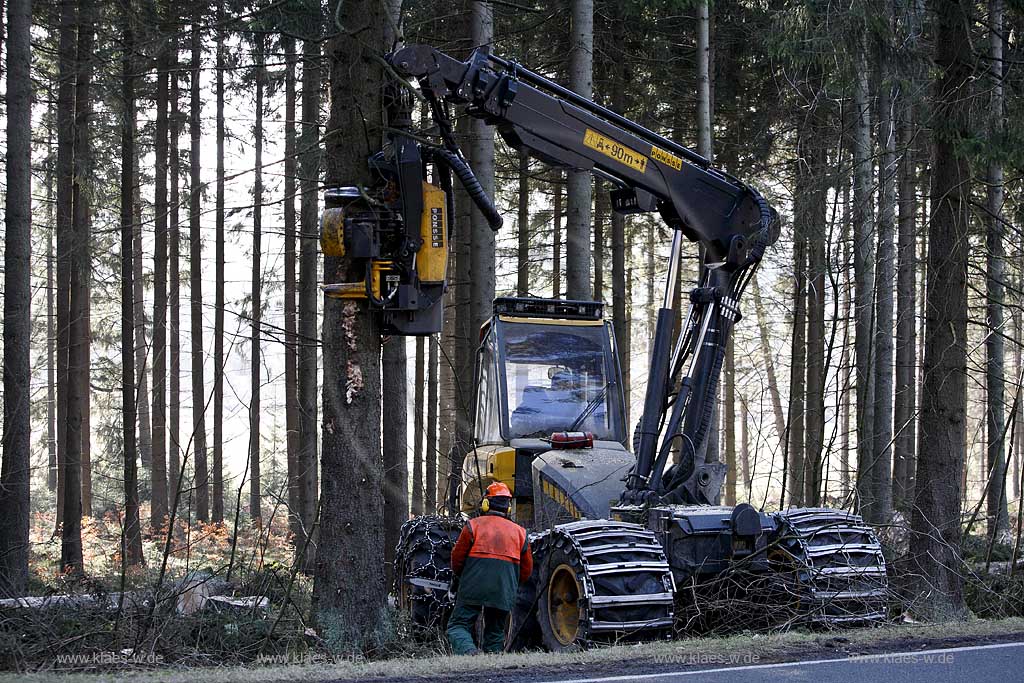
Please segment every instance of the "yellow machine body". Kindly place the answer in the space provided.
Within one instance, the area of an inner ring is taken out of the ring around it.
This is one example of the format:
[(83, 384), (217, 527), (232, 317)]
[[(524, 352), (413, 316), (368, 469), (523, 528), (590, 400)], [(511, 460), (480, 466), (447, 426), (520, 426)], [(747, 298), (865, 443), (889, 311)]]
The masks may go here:
[(423, 186), (423, 210), (421, 222), (421, 237), (423, 243), (417, 254), (417, 269), (421, 283), (441, 283), (445, 281), (448, 259), (446, 203), (445, 191), (424, 181)]

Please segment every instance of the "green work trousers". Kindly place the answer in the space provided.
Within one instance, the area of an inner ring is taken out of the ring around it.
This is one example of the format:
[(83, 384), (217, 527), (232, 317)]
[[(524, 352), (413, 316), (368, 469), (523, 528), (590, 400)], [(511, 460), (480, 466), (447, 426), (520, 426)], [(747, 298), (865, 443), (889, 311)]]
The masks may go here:
[(495, 653), (503, 651), (510, 612), (491, 607), (467, 604), (457, 601), (448, 622), (447, 637), (455, 654), (462, 655), (473, 651), (476, 647), (473, 637), (474, 627), (479, 616), (483, 613), (483, 642), (481, 648), (484, 652)]

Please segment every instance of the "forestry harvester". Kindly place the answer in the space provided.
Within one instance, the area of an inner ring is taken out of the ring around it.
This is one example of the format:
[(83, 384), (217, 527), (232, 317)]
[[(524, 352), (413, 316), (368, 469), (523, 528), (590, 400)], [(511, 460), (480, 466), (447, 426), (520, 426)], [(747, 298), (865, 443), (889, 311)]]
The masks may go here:
[[(739, 300), (766, 250), (778, 237), (777, 216), (757, 190), (711, 165), (707, 159), (517, 64), (479, 49), (465, 62), (419, 44), (397, 50), (386, 59), (398, 77), (417, 82), (436, 126), (438, 144), (412, 132), (408, 116), (393, 116), (389, 144), (368, 161), (378, 180), (372, 187), (329, 189), (320, 234), (325, 253), (361, 260), (365, 267), (363, 280), (326, 285), (327, 296), (368, 300), (389, 335), (423, 335), (441, 332), (454, 175), (495, 231), (502, 219), (464, 159), (453, 134), (448, 106), (465, 105), (465, 113), (494, 126), (509, 145), (555, 167), (588, 171), (612, 183), (611, 206), (620, 213), (657, 212), (673, 231), (667, 281), (656, 323), (642, 415), (631, 440), (628, 435), (617, 353), (601, 302), (527, 298), (497, 298), (476, 357), (474, 444), (453, 468), (447, 516), (430, 515), (410, 520), (403, 528), (395, 566), (397, 600), (419, 625), (441, 625), (451, 604), (450, 550), (465, 517), (475, 512), (487, 485), (500, 480), (513, 492), (512, 518), (529, 529), (537, 571), (521, 590), (513, 621), (512, 646), (538, 642), (555, 651), (622, 637), (647, 637), (722, 625), (749, 628), (788, 622), (835, 624), (885, 619), (886, 571), (879, 541), (858, 516), (841, 510), (818, 508), (763, 512), (747, 504), (719, 505), (726, 465), (706, 457), (717, 385), (732, 326), (740, 320)], [(700, 281), (689, 294), (689, 312), (673, 340), (675, 286), (685, 239), (699, 243)]]

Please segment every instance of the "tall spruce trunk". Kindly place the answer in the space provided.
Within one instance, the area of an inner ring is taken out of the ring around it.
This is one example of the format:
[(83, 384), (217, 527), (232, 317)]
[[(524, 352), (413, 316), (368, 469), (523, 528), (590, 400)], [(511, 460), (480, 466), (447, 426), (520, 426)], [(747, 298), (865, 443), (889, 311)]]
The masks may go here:
[(392, 585), (394, 558), (394, 551), (398, 543), (401, 526), (409, 518), (408, 473), (408, 429), (406, 351), (406, 338), (401, 335), (388, 338), (382, 348), (381, 372), (382, 410), (387, 419), (382, 422), (382, 439), (384, 478), (383, 494), (384, 502), (384, 554), (388, 586)]
[[(472, 236), (472, 249), (470, 255), (470, 266), (472, 277), (470, 300), (473, 340), (478, 336), (476, 332), (490, 318), (495, 289), (495, 233), (474, 203), (469, 207)], [(494, 127), (477, 118), (470, 120), (470, 160), (474, 172), (485, 194), (493, 198), (495, 189)], [(471, 2), (470, 38), (473, 46), (491, 46), (494, 40), (494, 23), (492, 5), (486, 2)]]
[(133, 201), (137, 182), (135, 141), (136, 133), (136, 113), (133, 54), (134, 48), (134, 30), (132, 24), (132, 4), (129, 0), (123, 10), (122, 25), (123, 52), (122, 57), (121, 96), (122, 101), (121, 142), (120, 212), (121, 228), (121, 308), (122, 414), (124, 513), (121, 550), (122, 562), (130, 567), (143, 564), (143, 551), (140, 525), (138, 479), (137, 473), (138, 453), (136, 437), (137, 409), (135, 389), (135, 315), (134, 250), (135, 238)]
[[(145, 468), (152, 468), (152, 433), (150, 409), (151, 403), (148, 378), (149, 372), (150, 348), (147, 340), (145, 306), (145, 288), (143, 258), (143, 235), (142, 206), (140, 183), (137, 172), (133, 189), (133, 288), (134, 345), (136, 377), (136, 398), (138, 425), (138, 447), (140, 464)], [(138, 150), (134, 162), (138, 168)]]
[[(381, 494), (384, 484), (380, 436), (381, 414), (381, 345), (378, 319), (363, 303), (328, 298), (324, 303), (323, 335), (324, 353), (322, 500), (320, 535), (313, 595), (317, 614), (337, 625), (337, 636), (347, 649), (360, 651), (378, 629), (385, 614), (384, 547), (384, 498)], [(374, 57), (384, 50), (385, 7), (375, 0), (354, 0), (341, 5), (338, 25), (346, 28), (329, 43), (331, 110), (327, 137), (327, 185), (369, 184), (371, 177), (366, 161), (381, 139), (384, 105), (382, 98), (383, 67)], [(362, 278), (361, 267), (342, 257), (325, 257), (325, 274), (332, 282)]]
[(526, 297), (530, 291), (530, 256), (532, 248), (529, 222), (530, 218), (529, 209), (530, 192), (529, 173), (529, 155), (525, 152), (520, 152), (518, 156), (518, 178), (517, 217), (518, 246), (517, 253), (517, 295)]
[[(810, 227), (799, 220), (794, 220), (793, 271), (793, 317), (791, 337), (790, 391), (786, 429), (787, 443), (785, 453), (785, 473), (790, 506), (803, 506), (805, 474), (804, 450), (805, 444), (805, 422), (807, 337), (807, 241), (805, 231)], [(796, 196), (800, 201), (807, 202), (806, 193), (810, 191), (810, 187), (797, 190)], [(800, 216), (801, 210), (796, 209), (795, 214)]]
[(896, 145), (893, 110), (896, 105), (896, 97), (892, 81), (893, 69), (889, 46), (883, 42), (879, 50), (880, 71), (878, 145), (879, 151), (878, 174), (878, 214), (876, 223), (877, 243), (875, 260), (876, 274), (875, 287), (874, 398), (871, 493), (871, 505), (863, 509), (867, 521), (877, 524), (890, 522), (892, 515), (892, 446), (894, 403), (894, 293), (896, 270), (896, 257), (894, 245), (896, 214)]
[(68, 436), (67, 432), (69, 343), (70, 323), (70, 274), (75, 245), (75, 234), (73, 228), (74, 89), (75, 85), (74, 67), (77, 36), (75, 24), (77, 20), (77, 4), (75, 0), (62, 0), (60, 8), (58, 47), (58, 75), (56, 116), (57, 126), (56, 186), (56, 335), (56, 392), (57, 462), (58, 472), (56, 490), (56, 523), (59, 531), (63, 522), (65, 481), (67, 466)]
[(189, 202), (190, 280), (190, 336), (191, 358), (192, 414), (192, 438), (195, 481), (195, 517), (197, 521), (209, 521), (210, 497), (205, 422), (206, 403), (205, 396), (203, 326), (201, 200), (201, 118), (202, 102), (200, 84), (202, 49), (202, 8), (197, 5), (193, 12), (191, 31), (191, 67), (189, 128), (191, 141), (189, 162), (190, 172)]
[(425, 343), (425, 337), (417, 337), (415, 343), (414, 388), (414, 424), (413, 461), (411, 495), (411, 510), (413, 515), (422, 515), (424, 506), (424, 431), (425, 405), (424, 390), (426, 354)]
[(893, 507), (908, 517), (913, 497), (913, 483), (916, 433), (917, 351), (916, 288), (916, 239), (917, 185), (916, 170), (917, 156), (914, 148), (915, 130), (915, 106), (911, 96), (903, 96), (899, 108), (900, 118), (897, 123), (898, 179), (897, 255), (895, 377), (893, 463)]
[(81, 0), (79, 4), (79, 24), (76, 54), (77, 79), (75, 89), (75, 134), (73, 204), (73, 220), (77, 238), (75, 253), (71, 256), (78, 261), (78, 280), (72, 281), (71, 298), (71, 347), (80, 344), (77, 363), (69, 366), (69, 372), (76, 375), (70, 382), (79, 402), (77, 418), (69, 414), (69, 422), (78, 419), (80, 474), (82, 515), (92, 516), (91, 402), (90, 380), (91, 372), (91, 351), (90, 298), (92, 265), (91, 260), (91, 197), (92, 159), (90, 118), (92, 114), (91, 97), (95, 34), (95, 8), (91, 0)]
[(564, 293), (563, 282), (563, 268), (562, 257), (563, 251), (562, 228), (564, 213), (563, 201), (564, 197), (564, 191), (563, 174), (557, 169), (552, 172), (552, 189), (553, 193), (552, 214), (552, 298), (558, 298)]
[[(225, 143), (226, 138), (224, 107), (225, 92), (224, 73), (226, 66), (226, 55), (223, 24), (225, 13), (224, 0), (218, 0), (217, 13), (215, 83), (216, 113), (216, 169), (215, 214), (214, 320), (213, 397), (212, 500), (212, 521), (224, 522), (223, 462), (223, 412), (225, 359), (224, 355), (225, 319)], [(257, 157), (262, 151), (257, 147)], [(254, 355), (253, 366), (257, 363)], [(258, 215), (258, 209), (253, 212)]]
[(32, 95), (31, 64), (31, 0), (10, 0), (8, 5), (9, 33), (7, 48), (8, 65), (6, 103), (7, 145), (4, 251), (3, 356), (3, 404), (2, 463), (0, 467), (0, 593), (14, 597), (26, 594), (28, 577), (31, 455), (30, 385), (31, 309), (31, 117)]
[(438, 377), (439, 341), (436, 336), (432, 336), (429, 341), (429, 348), (427, 356), (427, 408), (425, 450), (425, 498), (424, 502), (425, 510), (428, 514), (434, 514), (437, 510), (438, 459), (439, 449), (438, 438), (439, 386)]
[(168, 515), (167, 438), (167, 359), (168, 263), (168, 204), (167, 200), (168, 148), (168, 86), (169, 48), (166, 38), (161, 37), (156, 60), (157, 77), (156, 90), (156, 117), (154, 131), (154, 213), (153, 330), (152, 366), (152, 443), (150, 477), (151, 499), (150, 529), (156, 534), (161, 530)]
[(869, 519), (873, 513), (873, 460), (874, 394), (873, 351), (873, 294), (874, 290), (873, 243), (872, 171), (873, 167), (870, 126), (870, 111), (866, 39), (862, 33), (855, 39), (856, 60), (853, 91), (853, 118), (852, 143), (854, 163), (854, 184), (853, 211), (855, 336), (857, 456), (857, 491), (860, 509)]
[(181, 295), (180, 250), (181, 246), (180, 225), (180, 160), (179, 145), (181, 125), (179, 77), (178, 40), (174, 35), (170, 53), (170, 86), (169, 163), (168, 167), (169, 185), (168, 249), (169, 271), (169, 282), (168, 355), (169, 359), (168, 400), (168, 458), (167, 465), (169, 501), (181, 503), (183, 497), (191, 488), (186, 485), (180, 423), (181, 401), (181, 365), (180, 313)]
[(963, 143), (974, 135), (970, 114), (973, 65), (968, 17), (971, 7), (954, 0), (934, 0), (931, 4), (936, 15), (935, 106), (930, 220), (928, 234), (927, 297), (918, 452), (910, 550), (912, 589), (920, 598), (913, 608), (915, 614), (935, 619), (966, 618), (960, 560), (960, 477), (966, 432), (967, 261), (970, 218), (971, 171)]
[(47, 381), (46, 416), (46, 437), (48, 461), (47, 480), (47, 490), (56, 493), (58, 469), (57, 463), (56, 412), (56, 289), (55, 269), (56, 261), (54, 237), (56, 231), (53, 187), (55, 183), (52, 147), (52, 128), (48, 145), (47, 164), (47, 210), (48, 226), (46, 264), (47, 292)]
[[(612, 314), (613, 326), (622, 382), (622, 392), (625, 399), (625, 410), (624, 421), (627, 426), (627, 445), (629, 445), (631, 430), (631, 350), (630, 327), (628, 322), (626, 265), (627, 259), (625, 215), (612, 211), (610, 219), (611, 237), (611, 258)], [(625, 88), (630, 76), (628, 60), (611, 65), (611, 108), (618, 113), (625, 114), (627, 105)], [(624, 44), (625, 23), (622, 16), (622, 6), (615, 4), (612, 27), (614, 43)]]
[[(305, 548), (303, 571), (312, 572), (316, 556), (315, 526), (317, 522), (318, 495), (317, 400), (318, 244), (316, 239), (318, 222), (318, 192), (320, 171), (319, 122), (319, 102), (321, 49), (319, 41), (311, 38), (303, 41), (302, 61), (301, 130), (299, 141), (300, 221), (300, 236), (298, 330), (299, 347), (297, 363), (299, 430), (299, 449), (300, 503), (303, 533), (302, 543), (297, 543), (297, 549)], [(312, 534), (314, 540), (307, 543), (307, 537)]]
[[(804, 491), (802, 501), (804, 505), (816, 507), (821, 504), (823, 492), (823, 452), (825, 448), (825, 430), (826, 422), (825, 399), (827, 373), (826, 360), (826, 326), (825, 322), (827, 253), (826, 247), (827, 199), (828, 172), (824, 125), (813, 125), (810, 139), (806, 139), (805, 168), (810, 186), (806, 205), (807, 283), (806, 422), (804, 464)], [(816, 72), (811, 79), (812, 87), (822, 88), (820, 76)], [(823, 112), (815, 111), (811, 114), (816, 124)]]
[(265, 71), (264, 60), (266, 36), (261, 33), (254, 36), (255, 46), (255, 58), (256, 104), (254, 132), (255, 140), (253, 204), (253, 228), (251, 266), (251, 335), (249, 429), (249, 512), (255, 523), (262, 525), (261, 497), (260, 428), (262, 366), (260, 329), (262, 316), (262, 256), (263, 156), (264, 130), (263, 120)]
[[(1005, 438), (1005, 403), (1004, 374), (1005, 370), (1004, 327), (1005, 270), (1003, 237), (1004, 227), (1002, 218), (1004, 194), (1002, 162), (996, 157), (988, 164), (987, 177), (986, 248), (987, 252), (986, 273), (988, 333), (986, 337), (987, 442), (987, 513), (989, 533), (995, 535), (1009, 528), (1005, 483), (1006, 479)], [(996, 141), (1002, 140), (1004, 100), (1003, 95), (1003, 0), (989, 0), (989, 66), (991, 78), (990, 95), (990, 137)]]
[[(565, 255), (566, 295), (568, 299), (585, 300), (591, 297), (591, 228), (592, 179), (588, 171), (571, 171), (566, 172), (566, 244)], [(593, 53), (594, 7), (593, 0), (570, 0), (570, 24), (569, 87), (580, 96), (590, 99), (593, 95)]]
[(285, 121), (283, 199), (284, 249), (284, 302), (283, 306), (285, 334), (284, 358), (285, 362), (285, 399), (289, 526), (294, 544), (302, 537), (300, 494), (301, 482), (299, 463), (299, 428), (300, 419), (298, 401), (297, 366), (298, 350), (296, 296), (296, 209), (295, 204), (296, 182), (296, 70), (298, 61), (294, 37), (281, 35), (285, 56)]

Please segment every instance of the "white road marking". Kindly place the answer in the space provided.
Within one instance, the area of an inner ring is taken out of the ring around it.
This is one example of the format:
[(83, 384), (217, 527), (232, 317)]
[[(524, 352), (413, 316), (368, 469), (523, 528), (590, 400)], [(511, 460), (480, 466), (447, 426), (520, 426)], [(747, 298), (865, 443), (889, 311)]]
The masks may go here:
[(551, 679), (543, 683), (613, 683), (621, 681), (652, 680), (664, 678), (713, 674), (727, 672), (787, 668), (846, 662), (859, 662), (890, 657), (905, 657), (1018, 647), (1024, 647), (1022, 642), (1007, 643), (902, 652), (891, 652), (856, 656), (755, 665), (739, 666), (693, 670), (684, 670), (646, 674), (637, 674), (592, 678), (568, 679)]

